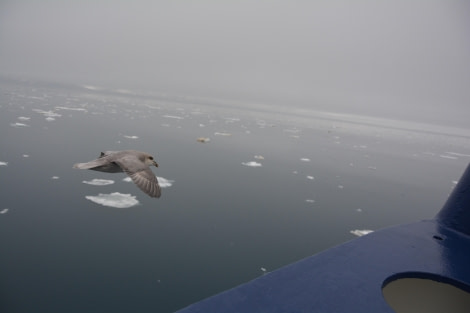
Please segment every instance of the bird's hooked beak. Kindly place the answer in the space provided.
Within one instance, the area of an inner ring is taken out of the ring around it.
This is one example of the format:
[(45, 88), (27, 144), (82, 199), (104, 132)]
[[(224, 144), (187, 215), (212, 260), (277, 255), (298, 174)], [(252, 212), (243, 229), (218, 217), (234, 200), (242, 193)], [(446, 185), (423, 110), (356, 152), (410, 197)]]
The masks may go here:
[(155, 161), (154, 160), (152, 165), (156, 166), (154, 167), (159, 167), (158, 163)]

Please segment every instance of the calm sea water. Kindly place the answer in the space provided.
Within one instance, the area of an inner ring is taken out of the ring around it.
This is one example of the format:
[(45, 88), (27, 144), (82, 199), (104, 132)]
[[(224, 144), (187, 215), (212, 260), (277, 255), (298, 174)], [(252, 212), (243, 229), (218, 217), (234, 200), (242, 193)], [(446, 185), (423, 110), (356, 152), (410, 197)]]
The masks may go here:
[[(470, 130), (302, 110), (289, 106), (283, 108), (218, 100), (104, 89), (92, 86), (70, 86), (3, 79), (0, 86), (0, 306), (1, 312), (170, 312), (338, 244), (356, 238), (350, 231), (375, 229), (434, 217), (470, 160)], [(141, 149), (154, 155), (161, 167), (152, 169), (165, 186), (161, 199), (148, 198), (134, 184), (124, 181), (125, 174), (110, 174), (72, 169), (73, 163), (93, 160), (103, 150)], [(211, 139), (205, 143), (197, 142), (200, 137)], [(100, 185), (94, 179), (103, 179), (107, 184)]]

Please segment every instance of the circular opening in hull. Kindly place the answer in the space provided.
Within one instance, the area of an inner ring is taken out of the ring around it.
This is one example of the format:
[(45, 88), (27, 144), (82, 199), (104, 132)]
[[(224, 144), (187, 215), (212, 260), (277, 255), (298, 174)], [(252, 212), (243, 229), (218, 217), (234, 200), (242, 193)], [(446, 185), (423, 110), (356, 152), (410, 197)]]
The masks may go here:
[(423, 312), (430, 313), (466, 313), (470, 312), (470, 296), (469, 287), (458, 282), (435, 275), (422, 275), (410, 274), (409, 278), (405, 276), (398, 277), (387, 279), (382, 290), (384, 298), (396, 313), (419, 313)]

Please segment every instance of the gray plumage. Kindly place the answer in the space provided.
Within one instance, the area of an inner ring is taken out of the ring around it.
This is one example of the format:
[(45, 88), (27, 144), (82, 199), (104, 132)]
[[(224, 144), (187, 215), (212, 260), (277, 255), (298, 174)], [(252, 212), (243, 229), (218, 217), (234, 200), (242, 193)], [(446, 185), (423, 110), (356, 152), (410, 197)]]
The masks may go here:
[(158, 167), (158, 165), (150, 154), (144, 152), (133, 150), (126, 150), (122, 151), (103, 151), (98, 159), (85, 163), (78, 163), (73, 166), (74, 168), (83, 169), (87, 169), (104, 172), (111, 173), (125, 172), (140, 189), (151, 197), (159, 198), (161, 195), (161, 189), (155, 176), (149, 166), (152, 165)]

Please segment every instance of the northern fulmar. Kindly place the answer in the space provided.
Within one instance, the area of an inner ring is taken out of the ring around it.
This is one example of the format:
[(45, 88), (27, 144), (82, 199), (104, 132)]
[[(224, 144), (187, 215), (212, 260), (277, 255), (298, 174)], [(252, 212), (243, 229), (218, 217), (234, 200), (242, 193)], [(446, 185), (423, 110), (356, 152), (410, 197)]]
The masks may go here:
[(153, 173), (149, 166), (153, 165), (158, 168), (158, 165), (154, 159), (150, 154), (144, 152), (133, 150), (124, 150), (122, 151), (106, 151), (101, 153), (98, 159), (85, 163), (80, 163), (74, 164), (73, 168), (83, 169), (87, 169), (104, 172), (111, 173), (125, 172), (141, 190), (151, 197), (159, 198), (161, 195), (161, 189), (158, 183), (157, 177)]

